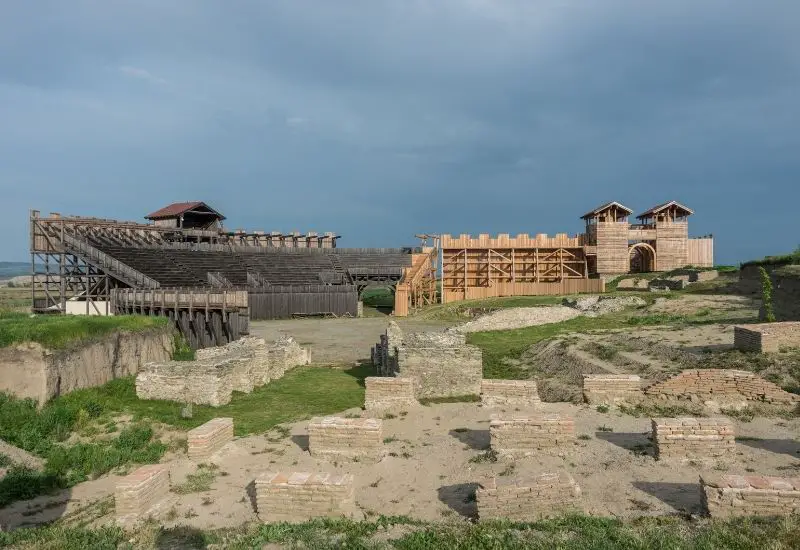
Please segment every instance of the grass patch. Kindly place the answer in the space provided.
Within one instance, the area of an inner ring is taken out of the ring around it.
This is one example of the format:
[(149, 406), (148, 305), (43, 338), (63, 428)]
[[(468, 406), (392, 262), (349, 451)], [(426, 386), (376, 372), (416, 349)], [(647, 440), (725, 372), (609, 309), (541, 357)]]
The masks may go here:
[(194, 361), (196, 358), (196, 353), (194, 349), (192, 349), (185, 337), (181, 333), (176, 333), (173, 338), (173, 348), (172, 359), (176, 361)]
[(196, 472), (188, 474), (184, 483), (172, 487), (171, 491), (181, 495), (193, 493), (209, 491), (214, 480), (216, 479), (218, 466), (211, 464), (200, 464)]
[(463, 403), (478, 402), (481, 400), (479, 395), (464, 395), (462, 396), (436, 397), (437, 398), (425, 398), (419, 399), (419, 403), (426, 406), (437, 404), (452, 403)]
[[(151, 522), (133, 532), (107, 526), (92, 530), (58, 525), (0, 533), (0, 544), (24, 549), (41, 548), (57, 548), (72, 550), (126, 548), (130, 539), (150, 543), (148, 547), (167, 548), (203, 548), (211, 546), (238, 549), (260, 548), (269, 545), (320, 550), (347, 548), (362, 549), (427, 550), (431, 548), (446, 550), (537, 550), (542, 549), (581, 550), (592, 548), (607, 550), (639, 550), (651, 548), (682, 550), (711, 550), (722, 548), (732, 550), (793, 549), (800, 535), (800, 517), (774, 518), (745, 518), (691, 521), (676, 517), (645, 518), (629, 520), (574, 515), (528, 523), (490, 521), (473, 524), (465, 522), (422, 522), (403, 517), (382, 517), (360, 522), (344, 519), (318, 519), (298, 524), (251, 524), (239, 528), (207, 531), (178, 527), (165, 529)], [(395, 526), (404, 526), (395, 537), (378, 543), (376, 535), (385, 533)]]
[(167, 326), (169, 322), (168, 318), (144, 316), (108, 316), (37, 315), (33, 316), (22, 313), (4, 312), (0, 311), (0, 348), (23, 342), (37, 342), (50, 349), (63, 349), (75, 342), (92, 339), (116, 331), (130, 331), (135, 332)]
[(235, 393), (231, 403), (219, 408), (195, 405), (192, 419), (181, 418), (181, 403), (143, 400), (136, 398), (134, 377), (116, 379), (101, 387), (80, 390), (55, 399), (38, 411), (33, 401), (16, 399), (0, 393), (0, 438), (48, 460), (44, 472), (36, 472), (22, 468), (14, 468), (0, 483), (0, 506), (55, 490), (69, 487), (80, 481), (103, 474), (125, 464), (157, 462), (167, 449), (166, 445), (152, 440), (152, 429), (145, 423), (136, 424), (121, 431), (117, 438), (108, 442), (88, 443), (66, 446), (60, 443), (90, 422), (102, 423), (115, 416), (126, 414), (133, 416), (135, 421), (156, 421), (186, 430), (196, 427), (215, 417), (233, 417), (237, 435), (265, 432), (283, 423), (361, 406), (364, 398), (363, 378), (371, 373), (368, 366), (345, 369), (302, 367), (291, 370), (282, 378), (247, 394)]

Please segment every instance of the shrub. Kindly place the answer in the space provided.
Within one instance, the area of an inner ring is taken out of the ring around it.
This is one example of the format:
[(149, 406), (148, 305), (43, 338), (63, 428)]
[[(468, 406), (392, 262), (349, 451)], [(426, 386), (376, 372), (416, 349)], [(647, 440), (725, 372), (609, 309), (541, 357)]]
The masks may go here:
[(769, 274), (763, 266), (759, 266), (759, 271), (761, 279), (762, 299), (762, 303), (764, 311), (764, 320), (767, 322), (776, 322), (774, 311), (773, 301), (772, 297), (773, 287)]

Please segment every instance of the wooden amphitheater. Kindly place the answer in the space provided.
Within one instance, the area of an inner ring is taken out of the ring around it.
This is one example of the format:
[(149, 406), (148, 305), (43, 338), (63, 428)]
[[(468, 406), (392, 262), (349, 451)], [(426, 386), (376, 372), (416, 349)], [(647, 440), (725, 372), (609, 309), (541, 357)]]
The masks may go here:
[(670, 201), (651, 208), (636, 217), (637, 223), (631, 223), (632, 210), (617, 202), (609, 202), (584, 214), (585, 231), (577, 235), (558, 234), (554, 236), (518, 234), (515, 238), (505, 233), (492, 238), (489, 234), (452, 236), (446, 235), (433, 236), (435, 248), (440, 250), (442, 270), (441, 301), (445, 303), (467, 299), (522, 295), (552, 295), (605, 291), (605, 280), (626, 273), (667, 271), (688, 266), (713, 267), (713, 237), (688, 238), (688, 218), (694, 212), (676, 201)]
[(132, 313), (169, 316), (194, 347), (224, 344), (247, 332), (249, 320), (312, 316), (358, 316), (360, 292), (371, 286), (396, 286), (411, 304), (431, 303), (436, 296), (431, 256), (412, 249), (338, 248), (338, 236), (332, 233), (291, 233), (235, 230), (230, 232), (223, 227), (224, 216), (202, 201), (174, 203), (147, 216), (144, 223), (51, 214), (44, 217), (36, 210), (30, 212), (30, 246), (32, 257), (32, 308), (34, 312), (102, 315)]

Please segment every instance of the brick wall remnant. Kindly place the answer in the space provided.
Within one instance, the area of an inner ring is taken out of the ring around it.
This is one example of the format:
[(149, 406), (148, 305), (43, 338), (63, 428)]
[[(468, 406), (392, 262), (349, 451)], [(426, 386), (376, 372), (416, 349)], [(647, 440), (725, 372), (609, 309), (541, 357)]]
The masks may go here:
[(149, 514), (155, 511), (169, 499), (170, 480), (167, 465), (144, 465), (132, 473), (118, 480), (115, 487), (115, 510), (117, 521), (121, 524), (130, 524), (140, 519), (146, 519)]
[(414, 380), (410, 378), (388, 377), (367, 377), (365, 380), (365, 409), (368, 411), (397, 410), (406, 409), (414, 406), (418, 404), (414, 392)]
[(760, 401), (775, 404), (791, 404), (800, 401), (800, 397), (785, 391), (778, 386), (748, 371), (725, 369), (695, 369), (684, 371), (672, 378), (648, 387), (644, 392), (649, 396), (662, 398), (693, 399), (723, 403), (737, 403), (743, 401)]
[(636, 375), (602, 374), (583, 374), (583, 397), (586, 403), (593, 405), (597, 404), (616, 405), (623, 403), (634, 403), (641, 400), (643, 396), (640, 377)]
[(381, 460), (383, 451), (383, 439), (382, 420), (370, 418), (348, 418), (329, 416), (320, 418), (315, 418), (308, 424), (309, 444), (309, 451), (312, 456), (322, 458), (364, 459), (374, 461)]
[(282, 335), (269, 346), (269, 353), (271, 369), (274, 374), (273, 378), (279, 378), (283, 376), (286, 371), (297, 366), (303, 366), (311, 364), (311, 355), (309, 350), (301, 347), (291, 336), (286, 335)]
[(782, 322), (755, 324), (734, 327), (734, 348), (745, 351), (754, 351), (763, 353), (780, 351), (785, 348), (800, 348), (800, 322), (787, 322)]
[(454, 332), (425, 332), (404, 334), (398, 325), (391, 321), (380, 341), (372, 350), (372, 360), (379, 376), (392, 376), (415, 379), (415, 394), (417, 398), (429, 398), (479, 395), (482, 376), (482, 351), (475, 346), (467, 345), (465, 336)]
[(234, 430), (233, 419), (219, 417), (211, 420), (200, 426), (189, 431), (187, 435), (188, 445), (188, 455), (190, 459), (197, 461), (203, 461), (207, 460), (214, 454), (224, 447), (227, 443), (233, 440)]
[(746, 476), (725, 474), (717, 476), (713, 475), (701, 477), (700, 481), (703, 491), (703, 506), (711, 517), (728, 518), (734, 516), (783, 516), (800, 513), (800, 477), (788, 478), (751, 475)]
[(527, 418), (494, 419), (490, 420), (490, 433), (491, 449), (501, 455), (516, 457), (528, 456), (542, 450), (564, 450), (576, 441), (574, 420), (555, 414), (546, 414)]
[(397, 348), (397, 376), (415, 379), (415, 391), (417, 398), (433, 398), (472, 395), (479, 395), (482, 377), (482, 353), (479, 347), (466, 344), (466, 337), (462, 333), (410, 333), (403, 338), (402, 345)]
[(734, 429), (730, 420), (722, 417), (716, 418), (703, 418), (681, 417), (679, 418), (655, 418), (651, 420), (653, 440), (655, 445), (655, 455), (659, 460), (680, 461), (702, 461), (723, 458), (733, 453), (735, 449)]
[(483, 379), (481, 383), (481, 402), (486, 406), (503, 406), (536, 407), (542, 404), (538, 394), (537, 387), (537, 382), (534, 380), (507, 380)]
[(478, 512), (481, 520), (505, 519), (515, 521), (527, 521), (549, 517), (568, 512), (578, 512), (581, 507), (580, 502), (581, 490), (573, 478), (566, 472), (559, 473), (544, 473), (531, 479), (517, 481), (507, 478), (493, 478), (476, 491)]
[(308, 364), (310, 358), (307, 350), (302, 349), (291, 337), (282, 337), (269, 346), (262, 338), (247, 337), (220, 347), (197, 350), (195, 361), (172, 361), (157, 363), (149, 363), (143, 366), (136, 378), (136, 392), (139, 399), (156, 399), (219, 406), (230, 403), (232, 391), (250, 393), (255, 388), (283, 376), (286, 370), (295, 366)]
[(349, 515), (354, 502), (354, 475), (347, 474), (312, 473), (300, 472), (267, 472), (255, 479), (256, 507), (259, 518), (264, 522), (297, 522), (319, 517), (331, 517)]

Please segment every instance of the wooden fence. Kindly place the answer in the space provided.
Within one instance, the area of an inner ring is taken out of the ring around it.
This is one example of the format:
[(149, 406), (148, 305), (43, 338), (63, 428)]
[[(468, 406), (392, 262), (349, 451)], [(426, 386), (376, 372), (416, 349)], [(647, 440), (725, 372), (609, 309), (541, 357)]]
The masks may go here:
[(448, 303), (468, 299), (480, 299), (494, 297), (540, 295), (560, 295), (584, 293), (601, 293), (605, 291), (605, 283), (603, 279), (585, 279), (565, 279), (559, 282), (521, 283), (495, 283), (487, 287), (468, 287), (465, 292), (463, 288), (457, 289), (444, 289), (442, 303)]
[(714, 259), (713, 248), (714, 242), (713, 237), (701, 237), (699, 238), (689, 238), (687, 242), (687, 264), (698, 267), (714, 267)]
[(253, 320), (278, 319), (302, 316), (317, 316), (356, 317), (358, 312), (358, 293), (355, 285), (303, 285), (277, 286), (250, 289), (248, 295), (250, 318)]

